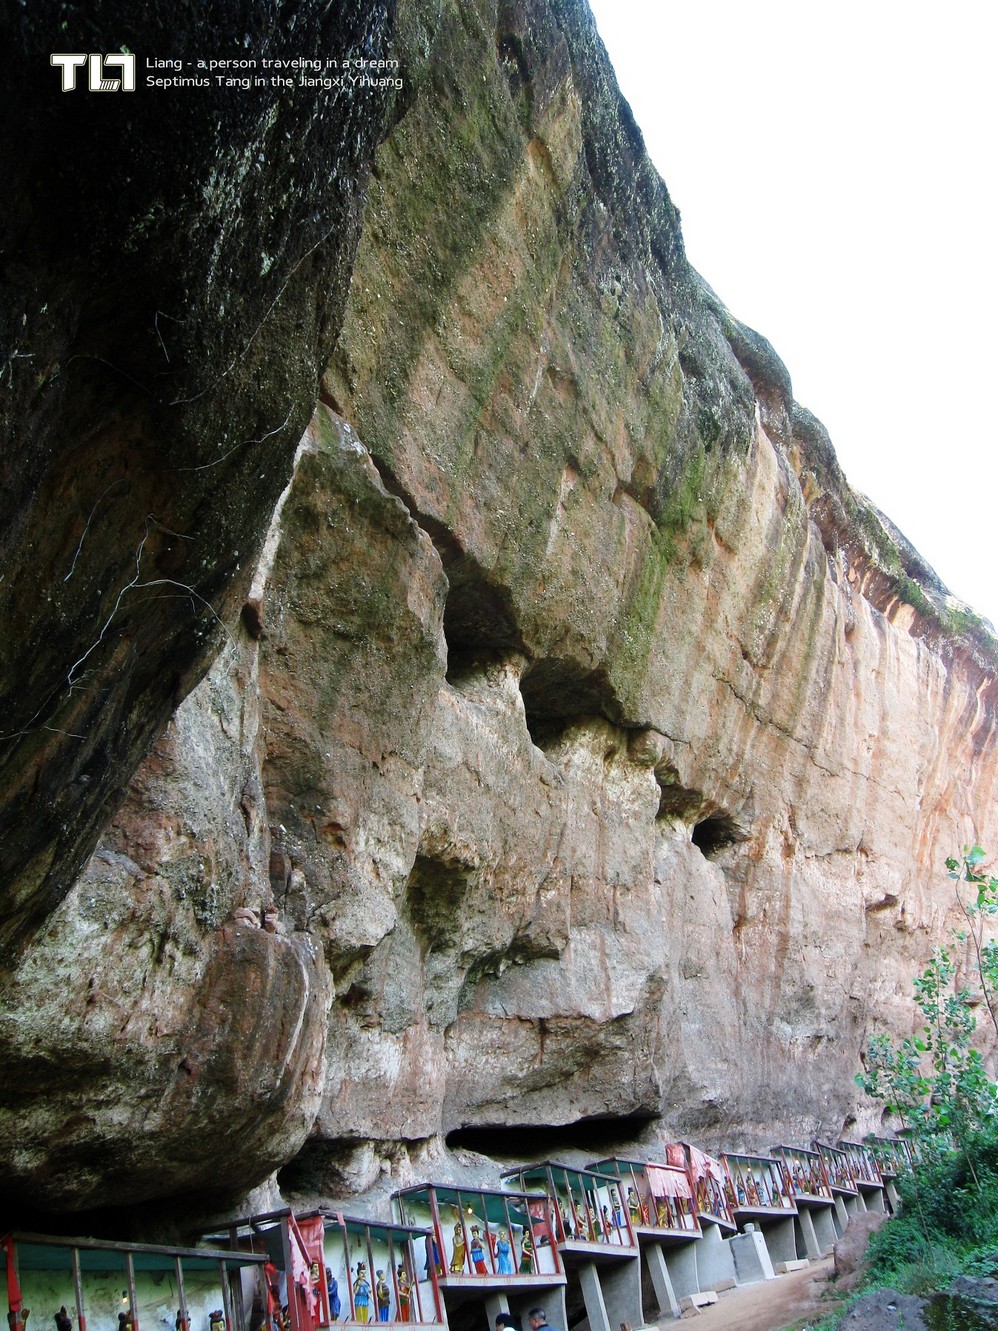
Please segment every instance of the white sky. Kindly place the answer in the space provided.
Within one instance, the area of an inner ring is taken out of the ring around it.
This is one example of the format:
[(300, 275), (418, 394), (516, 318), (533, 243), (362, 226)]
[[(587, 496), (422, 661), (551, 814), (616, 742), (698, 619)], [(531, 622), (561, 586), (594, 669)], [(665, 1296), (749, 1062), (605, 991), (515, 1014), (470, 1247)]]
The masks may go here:
[(995, 132), (998, 127), (998, 4), (993, 0), (950, 0), (946, 6), (909, 0), (589, 0), (600, 30), (649, 150), (681, 214), (688, 257), (736, 317), (766, 336), (789, 368), (796, 398), (826, 424), (847, 478), (890, 516), (954, 592), (998, 625), (998, 589), (992, 550), (998, 539), (993, 500), (998, 474), (994, 394), (998, 356), (998, 283)]

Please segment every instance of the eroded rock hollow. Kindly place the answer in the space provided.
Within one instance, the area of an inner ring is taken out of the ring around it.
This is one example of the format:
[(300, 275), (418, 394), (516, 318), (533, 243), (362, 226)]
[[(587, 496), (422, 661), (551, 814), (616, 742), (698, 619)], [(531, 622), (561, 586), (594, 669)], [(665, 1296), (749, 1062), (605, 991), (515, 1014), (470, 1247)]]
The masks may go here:
[[(994, 826), (996, 646), (879, 512), (847, 487), (822, 426), (793, 400), (789, 375), (765, 339), (739, 325), (685, 261), (678, 217), (617, 88), (588, 11), (579, 0), (403, 0), (394, 37), (406, 84), (374, 162), (343, 326), (287, 488), (275, 504), (280, 450), (242, 514), (239, 540), (213, 533), (203, 579), (229, 632), (209, 675), (174, 710), (71, 889), (9, 888), (13, 926), (31, 920), (1, 973), (3, 1063), (27, 1071), (0, 1091), (0, 1174), (12, 1197), (51, 1214), (140, 1204), (146, 1227), (177, 1198), (232, 1200), (277, 1172), (287, 1194), (340, 1198), (456, 1167), (444, 1143), (511, 1155), (529, 1127), (568, 1150), (598, 1126), (621, 1142), (645, 1132), (753, 1147), (876, 1126), (852, 1079), (869, 1029), (909, 1029), (909, 978), (954, 917), (942, 859)], [(170, 695), (149, 645), (158, 603), (127, 656), (158, 689), (153, 705), (111, 649), (59, 706), (104, 710), (115, 735), (124, 709), (141, 714), (125, 746), (133, 757), (160, 727)], [(105, 386), (108, 424), (97, 468), (49, 536), (83, 578), (83, 521), (133, 490), (119, 479), (138, 411), (119, 376)], [(280, 339), (253, 340), (259, 429), (291, 406), (282, 441), (312, 398), (288, 384)], [(231, 439), (194, 391), (184, 417), (208, 450), (184, 462), (198, 475)], [(42, 656), (33, 716), (87, 633), (69, 622)], [(142, 496), (116, 547), (191, 525)], [(55, 767), (60, 799), (96, 828), (116, 786), (81, 804), (80, 775)], [(13, 822), (46, 753), (68, 750), (46, 729), (7, 796)], [(305, 294), (285, 282), (286, 320), (307, 319), (336, 283), (317, 269)], [(190, 501), (207, 516), (231, 501), (228, 467)], [(69, 864), (51, 814), (37, 822), (38, 854)], [(256, 225), (252, 181), (240, 181), (230, 204)], [(120, 566), (113, 583), (92, 570), (103, 597), (117, 597), (136, 569)], [(162, 253), (174, 285), (189, 281), (175, 248)], [(78, 447), (61, 463), (62, 492), (83, 464)], [(302, 240), (288, 263), (297, 274), (315, 242)], [(264, 149), (268, 179), (291, 169)]]

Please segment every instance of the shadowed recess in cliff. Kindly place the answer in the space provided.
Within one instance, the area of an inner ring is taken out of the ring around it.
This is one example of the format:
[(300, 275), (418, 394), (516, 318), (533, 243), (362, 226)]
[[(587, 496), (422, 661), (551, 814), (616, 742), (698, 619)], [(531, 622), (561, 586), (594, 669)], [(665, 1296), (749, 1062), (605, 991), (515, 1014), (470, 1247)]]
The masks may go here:
[[(402, 502), (412, 518), (432, 542), (447, 575), (448, 591), (444, 611), (444, 633), (447, 646), (447, 681), (456, 687), (469, 674), (515, 651), (523, 651), (523, 645), (509, 588), (497, 582), (473, 555), (467, 552), (449, 526), (421, 509), (386, 460), (372, 453), (371, 460), (386, 490)], [(341, 415), (337, 399), (324, 389), (323, 400)]]
[(743, 823), (711, 801), (702, 791), (684, 786), (675, 767), (666, 761), (656, 765), (655, 775), (660, 787), (660, 797), (657, 819), (666, 823), (685, 825), (688, 829), (692, 843), (706, 859), (713, 860), (729, 847), (748, 839), (748, 832)]
[(356, 1188), (354, 1172), (357, 1151), (363, 1149), (366, 1143), (352, 1138), (343, 1137), (335, 1140), (311, 1139), (305, 1143), (297, 1155), (278, 1171), (277, 1182), (283, 1194), (290, 1197), (300, 1196), (313, 1198), (318, 1195), (350, 1195)]
[(623, 1151), (640, 1142), (648, 1124), (655, 1120), (653, 1115), (630, 1114), (617, 1117), (588, 1117), (565, 1125), (497, 1126), (487, 1125), (463, 1127), (449, 1132), (445, 1141), (449, 1148), (470, 1150), (503, 1161), (523, 1161), (548, 1157), (556, 1159), (567, 1150), (590, 1153), (594, 1156)]
[(604, 669), (593, 669), (570, 659), (549, 658), (530, 662), (523, 670), (520, 683), (528, 730), (535, 745), (543, 750), (549, 747), (574, 723), (585, 717), (600, 716), (614, 723), (620, 723), (622, 710)]
[(472, 556), (462, 555), (449, 561), (441, 551), (450, 586), (444, 610), (444, 632), (447, 645), (447, 680), (456, 686), (472, 670), (511, 652), (522, 650), (522, 641), (516, 622), (512, 599), (507, 588), (493, 581)]
[(407, 894), (413, 927), (426, 951), (442, 951), (458, 943), (462, 907), (469, 890), (471, 874), (465, 866), (417, 854), (407, 885)]
[(715, 811), (694, 824), (691, 835), (692, 842), (708, 860), (712, 860), (725, 849), (747, 838), (746, 832), (731, 815), (720, 811)]

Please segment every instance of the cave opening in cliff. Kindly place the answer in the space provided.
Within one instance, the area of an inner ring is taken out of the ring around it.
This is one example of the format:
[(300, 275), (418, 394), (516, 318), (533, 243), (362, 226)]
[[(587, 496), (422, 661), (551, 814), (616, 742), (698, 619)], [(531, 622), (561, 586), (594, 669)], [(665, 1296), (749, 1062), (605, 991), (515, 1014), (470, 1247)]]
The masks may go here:
[(528, 731), (534, 744), (546, 752), (569, 727), (587, 717), (601, 716), (613, 722), (617, 719), (620, 710), (605, 672), (591, 669), (577, 662), (561, 658), (547, 658), (530, 662), (521, 675), (520, 688)]
[(458, 688), (468, 675), (522, 647), (512, 602), (508, 589), (495, 583), (475, 560), (465, 554), (454, 554), (438, 545), (450, 585), (444, 609), (443, 627), (447, 646), (447, 682)]
[(498, 1160), (520, 1161), (545, 1157), (556, 1158), (560, 1152), (571, 1149), (589, 1152), (595, 1157), (609, 1155), (630, 1149), (640, 1139), (653, 1115), (632, 1114), (619, 1117), (589, 1118), (561, 1125), (470, 1126), (454, 1130), (447, 1134), (446, 1143), (449, 1148), (470, 1150)]
[(693, 825), (691, 839), (707, 860), (712, 860), (728, 847), (744, 839), (744, 833), (733, 817), (723, 812), (714, 812)]

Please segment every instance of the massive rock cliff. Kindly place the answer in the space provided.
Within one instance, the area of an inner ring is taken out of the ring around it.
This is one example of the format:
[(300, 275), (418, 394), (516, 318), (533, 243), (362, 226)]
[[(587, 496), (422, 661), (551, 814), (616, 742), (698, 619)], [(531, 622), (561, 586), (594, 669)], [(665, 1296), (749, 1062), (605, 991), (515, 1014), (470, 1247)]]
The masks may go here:
[(406, 81), (396, 124), (376, 155), (343, 331), (237, 623), (210, 674), (174, 712), (81, 876), (2, 975), (4, 1063), (25, 1070), (0, 1096), (3, 1178), (11, 1195), (49, 1212), (141, 1203), (146, 1225), (168, 1198), (228, 1203), (276, 1169), (287, 1192), (334, 1198), (451, 1168), (443, 1142), (507, 1155), (523, 1150), (526, 1126), (563, 1150), (584, 1148), (594, 1124), (621, 1142), (657, 1132), (755, 1146), (875, 1124), (852, 1081), (868, 1030), (909, 1028), (908, 979), (954, 917), (942, 858), (994, 829), (997, 672), (992, 638), (946, 592), (885, 518), (846, 486), (822, 427), (793, 401), (789, 375), (764, 339), (737, 324), (685, 261), (677, 216), (616, 87), (587, 10), (576, 0), (409, 0), (399, 7), (396, 47)]

